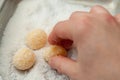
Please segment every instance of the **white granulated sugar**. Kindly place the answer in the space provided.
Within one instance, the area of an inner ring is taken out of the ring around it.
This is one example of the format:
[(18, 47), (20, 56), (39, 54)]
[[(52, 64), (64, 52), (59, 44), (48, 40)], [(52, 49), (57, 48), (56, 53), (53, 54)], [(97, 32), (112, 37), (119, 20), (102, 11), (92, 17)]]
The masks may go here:
[(0, 80), (2, 80), (2, 77), (0, 75)]
[(54, 70), (45, 62), (43, 58), (43, 54), (44, 48), (40, 49), (41, 50), (34, 51), (35, 55), (37, 56), (37, 60), (35, 65), (30, 70), (26, 71), (22, 71), (16, 70), (13, 66), (11, 62), (14, 54), (17, 50), (23, 47), (25, 47), (25, 40), (26, 34), (30, 31), (34, 29), (39, 28), (43, 29), (47, 34), (49, 34), (56, 23), (59, 21), (68, 19), (72, 12), (77, 11), (88, 11), (89, 9), (88, 7), (84, 7), (80, 5), (72, 4), (69, 3), (65, 0), (22, 0), (19, 4), (17, 9), (15, 13), (11, 19), (10, 20), (5, 30), (4, 35), (2, 39), (2, 43), (0, 49), (0, 74), (4, 80), (69, 80), (69, 78), (67, 76), (59, 74)]

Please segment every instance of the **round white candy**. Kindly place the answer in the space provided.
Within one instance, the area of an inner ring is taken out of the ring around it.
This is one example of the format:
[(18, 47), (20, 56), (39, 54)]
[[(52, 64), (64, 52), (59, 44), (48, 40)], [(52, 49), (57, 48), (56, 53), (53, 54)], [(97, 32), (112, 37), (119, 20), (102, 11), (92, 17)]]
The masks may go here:
[(34, 30), (29, 33), (28, 34), (26, 38), (26, 45), (30, 48), (34, 50), (40, 49), (40, 48), (44, 47), (47, 41), (47, 35), (44, 31), (40, 29), (35, 29), (37, 30)]
[(17, 51), (17, 52), (13, 57), (13, 64), (17, 69), (21, 70), (25, 70), (31, 68), (34, 64), (36, 59), (35, 55), (30, 49), (26, 48), (23, 48)]
[(67, 52), (63, 47), (55, 45), (50, 45), (52, 46), (47, 47), (45, 51), (44, 56), (45, 61), (49, 61), (50, 58), (54, 56), (59, 56), (59, 55), (63, 56), (67, 56)]

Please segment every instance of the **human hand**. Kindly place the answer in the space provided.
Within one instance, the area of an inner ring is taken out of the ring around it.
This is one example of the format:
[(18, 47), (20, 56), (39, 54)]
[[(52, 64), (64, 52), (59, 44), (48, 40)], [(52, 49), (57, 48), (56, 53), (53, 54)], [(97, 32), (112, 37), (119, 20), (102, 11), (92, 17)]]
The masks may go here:
[(120, 80), (120, 27), (119, 20), (118, 16), (114, 17), (110, 14), (107, 10), (100, 6), (95, 6), (89, 11), (91, 12), (74, 12), (68, 20), (60, 22), (55, 26), (49, 37), (49, 42), (52, 44), (56, 44), (61, 45), (66, 48), (70, 48), (72, 43), (75, 48), (76, 48), (78, 53), (76, 53), (78, 56), (76, 60), (73, 60), (66, 57), (58, 56), (52, 57), (49, 62), (49, 63), (51, 66), (53, 68), (58, 70), (58, 72), (68, 75), (72, 80)]

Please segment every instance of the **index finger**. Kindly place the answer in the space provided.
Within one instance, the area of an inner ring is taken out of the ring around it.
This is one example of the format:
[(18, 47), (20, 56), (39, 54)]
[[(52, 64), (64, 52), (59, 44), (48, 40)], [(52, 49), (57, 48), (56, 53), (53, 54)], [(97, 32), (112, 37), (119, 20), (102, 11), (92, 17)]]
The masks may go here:
[(49, 36), (48, 40), (50, 44), (55, 44), (63, 46), (63, 47), (68, 48), (72, 45), (73, 41), (74, 29), (75, 31), (74, 27), (75, 28), (72, 23), (73, 22), (71, 22), (68, 20), (65, 21), (57, 23), (53, 29), (53, 30)]

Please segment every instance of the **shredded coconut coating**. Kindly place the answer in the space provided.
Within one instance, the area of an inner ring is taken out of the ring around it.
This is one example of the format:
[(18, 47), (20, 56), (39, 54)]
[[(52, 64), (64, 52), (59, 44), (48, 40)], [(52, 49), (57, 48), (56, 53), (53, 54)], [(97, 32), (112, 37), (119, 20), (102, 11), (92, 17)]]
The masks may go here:
[(36, 60), (35, 57), (36, 59), (35, 55), (30, 49), (26, 48), (23, 48), (17, 51), (17, 52), (13, 57), (13, 64), (17, 69), (21, 70), (25, 70), (31, 68), (34, 64)]
[(34, 30), (29, 33), (28, 34), (26, 38), (26, 45), (30, 48), (34, 50), (40, 49), (40, 48), (44, 47), (47, 41), (47, 35), (44, 31), (40, 29), (35, 29), (37, 30)]
[(55, 45), (50, 45), (52, 46), (47, 47), (45, 51), (44, 56), (45, 61), (49, 61), (50, 58), (54, 56), (59, 56), (59, 55), (63, 56), (67, 56), (67, 52), (63, 47)]

